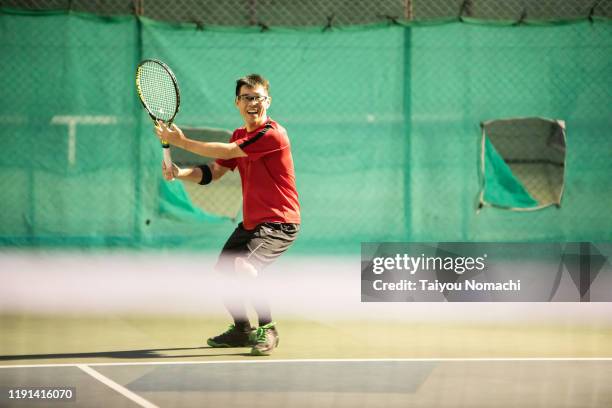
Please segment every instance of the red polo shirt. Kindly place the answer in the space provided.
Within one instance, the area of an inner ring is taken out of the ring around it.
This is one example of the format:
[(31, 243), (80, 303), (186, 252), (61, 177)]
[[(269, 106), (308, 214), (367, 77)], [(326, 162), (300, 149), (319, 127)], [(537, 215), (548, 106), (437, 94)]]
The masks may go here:
[(289, 139), (285, 129), (274, 121), (268, 119), (267, 123), (251, 132), (247, 132), (245, 128), (236, 129), (229, 142), (236, 142), (248, 156), (225, 160), (220, 158), (215, 161), (219, 164), (233, 171), (237, 166), (241, 177), (243, 200), (243, 224), (245, 229), (250, 230), (264, 222), (300, 223), (300, 214), (297, 190), (295, 186), (295, 174)]

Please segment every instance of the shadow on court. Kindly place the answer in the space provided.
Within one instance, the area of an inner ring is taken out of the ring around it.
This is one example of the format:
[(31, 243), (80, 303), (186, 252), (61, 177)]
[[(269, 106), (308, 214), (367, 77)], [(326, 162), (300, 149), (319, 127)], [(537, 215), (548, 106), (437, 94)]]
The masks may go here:
[(211, 354), (209, 353), (203, 353), (175, 354), (169, 355), (164, 352), (171, 352), (195, 350), (219, 350), (216, 348), (205, 346), (207, 347), (183, 348), (168, 348), (148, 349), (130, 350), (116, 351), (94, 352), (66, 353), (34, 354), (16, 355), (0, 355), (0, 361), (33, 360), (62, 359), (97, 358), (126, 359), (146, 359), (183, 358), (206, 357), (235, 356), (252, 356), (247, 352), (233, 352)]

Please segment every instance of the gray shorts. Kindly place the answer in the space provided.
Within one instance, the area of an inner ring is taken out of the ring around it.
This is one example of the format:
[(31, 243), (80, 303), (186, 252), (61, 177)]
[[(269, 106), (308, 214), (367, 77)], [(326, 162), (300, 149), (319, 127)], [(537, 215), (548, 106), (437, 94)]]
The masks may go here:
[(287, 250), (295, 240), (299, 231), (300, 224), (284, 223), (270, 223), (259, 224), (254, 230), (246, 230), (242, 222), (238, 225), (223, 247), (216, 266), (217, 270), (230, 273), (234, 271), (234, 262), (237, 257), (243, 258), (251, 264), (259, 271), (261, 271)]

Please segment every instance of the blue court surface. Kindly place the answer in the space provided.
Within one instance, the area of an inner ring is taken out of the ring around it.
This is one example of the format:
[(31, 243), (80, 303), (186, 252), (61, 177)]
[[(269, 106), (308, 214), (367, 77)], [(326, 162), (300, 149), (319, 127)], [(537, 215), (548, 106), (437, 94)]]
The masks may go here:
[[(170, 362), (114, 363), (3, 366), (0, 370), (0, 387), (4, 394), (0, 401), (1, 407), (55, 407), (59, 406), (82, 407), (202, 407), (206, 406), (227, 407), (404, 407), (408, 406), (431, 407), (608, 407), (612, 406), (612, 392), (608, 381), (612, 374), (612, 358), (482, 359), (473, 359), (285, 360), (250, 360)], [(8, 398), (8, 388), (42, 387), (73, 387), (76, 400), (62, 402)]]

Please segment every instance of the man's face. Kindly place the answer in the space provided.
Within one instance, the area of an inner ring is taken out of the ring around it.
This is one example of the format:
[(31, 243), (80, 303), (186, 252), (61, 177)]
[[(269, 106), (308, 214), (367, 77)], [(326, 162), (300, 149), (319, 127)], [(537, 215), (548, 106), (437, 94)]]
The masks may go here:
[(240, 89), (239, 95), (236, 98), (235, 103), (243, 119), (248, 131), (252, 130), (264, 124), (267, 118), (267, 110), (270, 106), (271, 100), (263, 86), (259, 85), (253, 88), (243, 85)]

